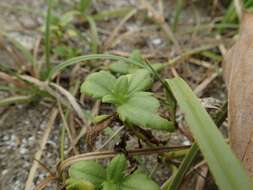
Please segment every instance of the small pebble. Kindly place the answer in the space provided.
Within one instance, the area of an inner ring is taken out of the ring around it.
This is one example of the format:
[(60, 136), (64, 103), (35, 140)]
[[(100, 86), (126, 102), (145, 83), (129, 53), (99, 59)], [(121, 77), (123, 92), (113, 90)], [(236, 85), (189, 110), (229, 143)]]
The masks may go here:
[(160, 45), (162, 42), (163, 41), (159, 38), (156, 38), (152, 40), (152, 44), (156, 45)]

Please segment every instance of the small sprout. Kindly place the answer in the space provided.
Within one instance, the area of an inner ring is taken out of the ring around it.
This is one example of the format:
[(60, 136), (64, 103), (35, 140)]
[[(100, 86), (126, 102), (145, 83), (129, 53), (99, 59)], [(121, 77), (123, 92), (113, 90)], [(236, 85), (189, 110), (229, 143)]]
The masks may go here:
[(99, 164), (94, 161), (80, 161), (72, 165), (69, 170), (69, 174), (70, 178), (67, 181), (67, 190), (92, 190), (96, 189), (109, 190), (160, 190), (160, 188), (154, 181), (144, 174), (137, 170), (137, 171), (130, 175), (126, 175), (127, 162), (126, 158), (123, 154), (119, 154), (110, 162), (106, 169)]
[(115, 105), (120, 118), (123, 122), (127, 122), (144, 127), (149, 128), (164, 130), (173, 130), (172, 123), (158, 115), (157, 111), (160, 105), (158, 100), (154, 97), (152, 93), (144, 91), (151, 86), (153, 80), (148, 70), (142, 69), (138, 69), (134, 74), (123, 75), (116, 79), (111, 73), (104, 71), (97, 72), (89, 75), (86, 80), (81, 87), (81, 92), (91, 96), (96, 99), (100, 99), (105, 103), (110, 103)]

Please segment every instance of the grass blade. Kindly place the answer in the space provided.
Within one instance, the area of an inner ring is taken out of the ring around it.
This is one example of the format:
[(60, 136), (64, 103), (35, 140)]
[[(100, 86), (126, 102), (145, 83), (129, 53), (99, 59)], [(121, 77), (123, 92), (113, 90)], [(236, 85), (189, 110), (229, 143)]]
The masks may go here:
[(199, 149), (196, 143), (194, 143), (190, 149), (187, 155), (184, 159), (178, 170), (178, 172), (175, 176), (169, 187), (168, 186), (167, 190), (175, 190), (179, 189), (180, 186), (185, 174), (190, 167), (199, 150)]
[(92, 2), (92, 0), (80, 0), (79, 9), (80, 13), (83, 14), (85, 13), (90, 6)]
[(30, 65), (31, 63), (34, 68), (35, 65), (35, 61), (33, 56), (31, 52), (19, 42), (7, 34), (3, 35), (19, 50), (28, 62)]
[[(229, 5), (223, 18), (221, 24), (225, 24), (236, 23), (236, 22), (238, 19), (235, 7), (234, 1), (231, 1), (230, 5)], [(253, 0), (241, 0), (241, 2), (244, 8), (251, 10), (252, 10), (253, 6), (252, 7), (253, 3)], [(225, 28), (226, 27), (221, 27), (219, 30), (219, 32), (224, 32)]]
[(92, 17), (88, 16), (87, 19), (88, 22), (90, 26), (91, 40), (91, 49), (93, 53), (97, 53), (98, 52), (98, 48), (100, 43), (97, 30), (96, 23)]
[(116, 61), (120, 61), (128, 63), (130, 63), (140, 66), (138, 67), (142, 67), (146, 66), (132, 59), (130, 59), (123, 57), (114, 55), (106, 54), (92, 54), (90, 55), (81, 56), (73, 58), (72, 58), (54, 67), (50, 72), (48, 76), (48, 79), (50, 79), (54, 77), (58, 72), (64, 69), (69, 66), (71, 66), (75, 64), (79, 63), (83, 61), (87, 61), (103, 59), (107, 59)]
[(173, 23), (172, 28), (174, 33), (176, 31), (178, 22), (183, 9), (183, 7), (185, 4), (185, 0), (177, 0), (176, 6), (174, 20), (173, 18)]
[(105, 10), (101, 11), (94, 15), (92, 15), (92, 16), (95, 21), (99, 21), (106, 20), (113, 18), (123, 17), (128, 14), (128, 13), (134, 9), (134, 8), (130, 6), (126, 6), (124, 7), (120, 7), (116, 9), (109, 10)]
[(50, 64), (50, 52), (51, 48), (50, 39), (50, 33), (51, 17), (53, 2), (53, 0), (48, 0), (48, 7), (46, 21), (45, 38), (45, 56), (46, 72), (46, 76), (49, 73), (51, 65)]
[(18, 104), (27, 103), (32, 101), (32, 96), (23, 96), (19, 95), (21, 96), (14, 96), (6, 98), (0, 100), (0, 107), (8, 106), (14, 104)]
[(216, 182), (220, 189), (225, 190), (234, 190), (243, 189), (248, 190), (253, 189), (253, 185), (251, 180), (242, 166), (239, 160), (235, 156), (232, 151), (229, 147), (225, 142), (223, 137), (217, 128), (215, 124), (204, 108), (201, 105), (201, 104), (188, 85), (180, 78), (178, 77), (170, 80), (166, 80), (170, 87), (179, 105), (185, 116), (185, 118), (195, 138), (197, 143), (207, 162), (214, 177)]
[[(176, 190), (180, 188), (180, 184), (182, 183), (184, 175), (188, 171), (197, 155), (198, 155), (199, 149), (199, 148), (195, 142), (194, 142), (191, 147), (189, 151), (182, 162), (174, 178), (174, 179), (168, 187), (171, 187), (167, 190)], [(228, 105), (226, 101), (223, 106), (215, 113), (214, 120), (218, 128), (219, 127), (220, 127), (225, 119), (226, 119), (227, 113), (227, 107)]]

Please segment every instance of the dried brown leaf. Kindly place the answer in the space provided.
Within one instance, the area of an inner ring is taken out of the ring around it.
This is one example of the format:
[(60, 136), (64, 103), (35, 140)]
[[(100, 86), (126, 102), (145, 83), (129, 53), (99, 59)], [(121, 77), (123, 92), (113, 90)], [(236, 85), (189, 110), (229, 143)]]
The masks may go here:
[(238, 41), (234, 45), (228, 52), (225, 57), (224, 64), (224, 76), (226, 83), (228, 91), (229, 113), (229, 131), (230, 141), (232, 148), (245, 167), (249, 172), (252, 177), (253, 175), (253, 85), (253, 18), (253, 13), (244, 13), (242, 17), (240, 28), (240, 35)]

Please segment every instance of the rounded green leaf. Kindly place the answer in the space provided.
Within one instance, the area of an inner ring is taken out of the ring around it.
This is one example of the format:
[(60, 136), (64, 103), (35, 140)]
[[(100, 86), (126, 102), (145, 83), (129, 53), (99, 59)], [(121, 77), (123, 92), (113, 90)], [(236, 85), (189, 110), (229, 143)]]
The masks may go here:
[(98, 115), (94, 117), (93, 122), (95, 124), (99, 123), (109, 118), (111, 116), (107, 114), (101, 114), (103, 115)]
[(172, 123), (165, 119), (159, 116), (157, 112), (158, 106), (159, 108), (159, 103), (157, 99), (153, 97), (152, 97), (150, 93), (142, 92), (138, 92), (128, 99), (128, 101), (121, 105), (117, 107), (117, 111), (121, 120), (130, 122), (136, 125), (137, 125), (149, 128), (164, 130), (173, 130), (173, 126)]
[(128, 77), (124, 75), (122, 76), (117, 79), (113, 89), (113, 94), (118, 101), (119, 104), (124, 102), (128, 96), (128, 86), (129, 88)]
[(96, 186), (99, 186), (105, 181), (106, 177), (106, 172), (104, 168), (99, 164), (94, 161), (80, 161), (74, 164), (70, 167), (68, 172), (70, 177), (76, 179), (80, 179), (91, 182), (93, 184)]
[(116, 81), (116, 78), (110, 73), (105, 71), (101, 71), (89, 75), (81, 86), (81, 92), (91, 96), (98, 99), (102, 99), (103, 96), (107, 95), (112, 93), (112, 88), (114, 85)]
[(114, 63), (110, 65), (109, 64), (109, 69), (114, 72), (123, 74), (127, 74), (129, 71), (129, 67), (131, 66), (127, 63)]
[(138, 69), (137, 71), (130, 75), (131, 76), (129, 80), (129, 87), (128, 92), (129, 94), (134, 93), (140, 91), (142, 91), (146, 89), (151, 85), (153, 81), (149, 71), (145, 69)]
[(157, 184), (151, 179), (147, 176), (137, 171), (133, 174), (127, 177), (123, 183), (121, 187), (121, 190), (160, 190), (160, 188), (158, 184)]
[(102, 190), (121, 190), (120, 185), (112, 182), (113, 181), (106, 181), (103, 183), (103, 187)]
[(108, 166), (106, 171), (107, 173), (107, 180), (110, 180), (114, 182), (114, 183), (118, 183), (123, 179), (125, 174), (124, 171), (126, 169), (127, 161), (124, 155), (123, 154), (119, 154), (114, 158), (112, 160)]
[(102, 99), (102, 102), (105, 103), (117, 104), (118, 102), (117, 96), (116, 98), (114, 95), (110, 94), (109, 95), (105, 95)]
[(67, 184), (66, 187), (67, 190), (94, 190), (94, 188), (93, 184), (90, 183), (90, 182), (83, 180), (71, 178), (67, 180), (66, 183)]

